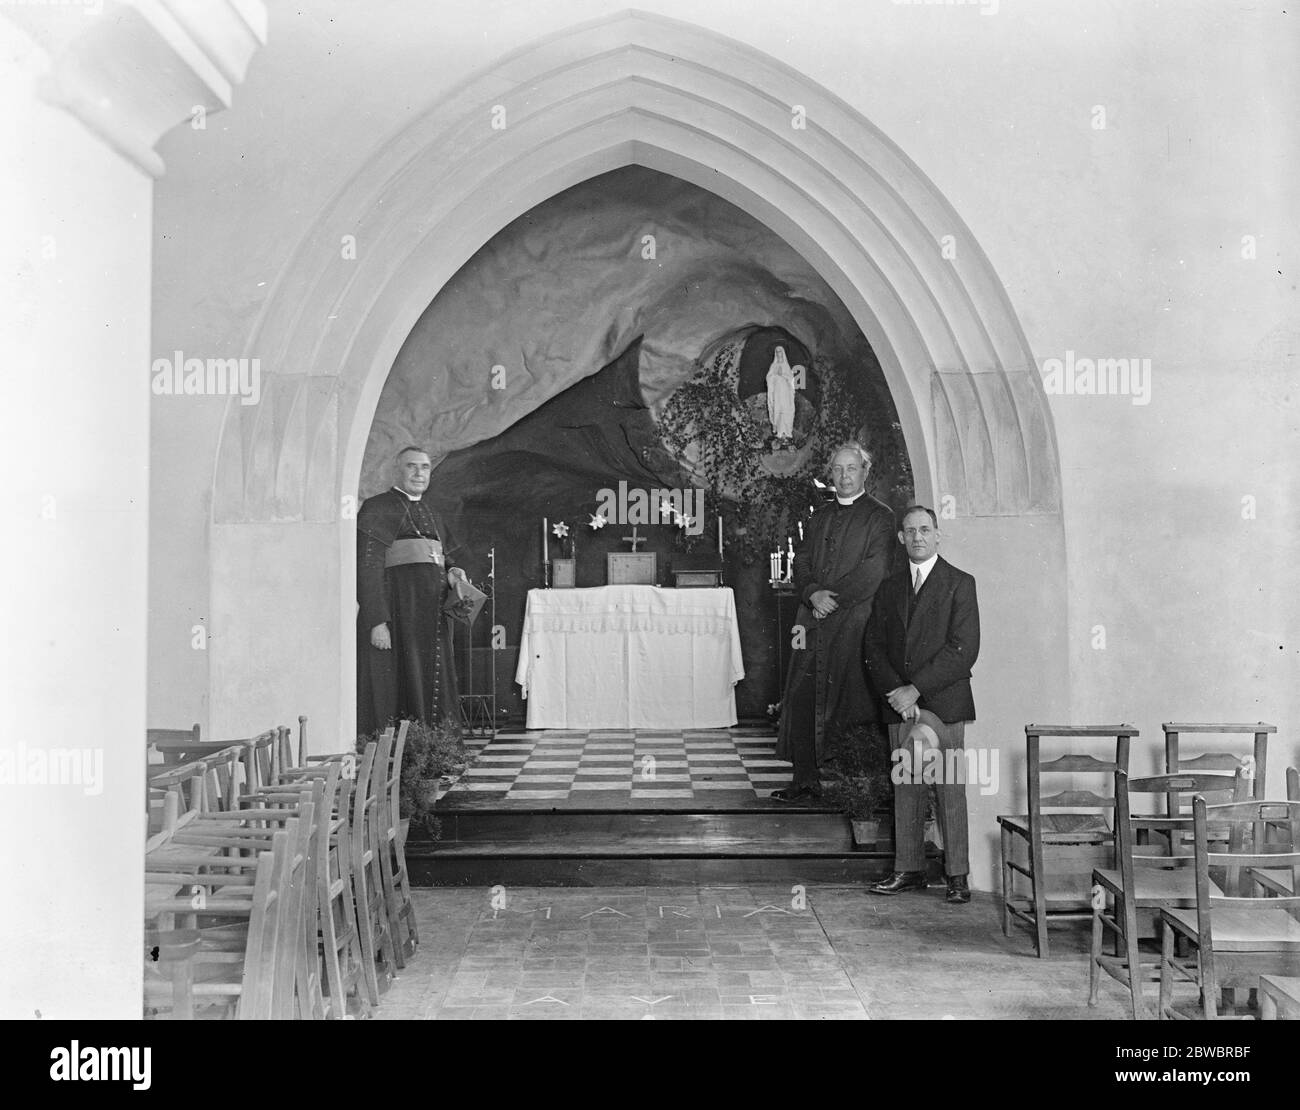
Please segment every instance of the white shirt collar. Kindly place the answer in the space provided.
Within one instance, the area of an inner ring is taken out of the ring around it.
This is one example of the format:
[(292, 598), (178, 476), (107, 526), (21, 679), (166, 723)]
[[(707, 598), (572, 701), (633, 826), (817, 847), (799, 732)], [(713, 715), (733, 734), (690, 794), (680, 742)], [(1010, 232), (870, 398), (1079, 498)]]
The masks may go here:
[(836, 495), (836, 501), (843, 506), (851, 505), (865, 494), (865, 488), (857, 493), (854, 497), (846, 499)]
[(937, 553), (921, 563), (917, 563), (909, 561), (909, 580), (915, 584), (918, 569), (919, 567), (921, 578), (921, 584), (924, 584), (930, 573), (938, 557)]
[(421, 500), (422, 495), (411, 495), (401, 487), (395, 484), (392, 488), (406, 497), (409, 501), (418, 502)]

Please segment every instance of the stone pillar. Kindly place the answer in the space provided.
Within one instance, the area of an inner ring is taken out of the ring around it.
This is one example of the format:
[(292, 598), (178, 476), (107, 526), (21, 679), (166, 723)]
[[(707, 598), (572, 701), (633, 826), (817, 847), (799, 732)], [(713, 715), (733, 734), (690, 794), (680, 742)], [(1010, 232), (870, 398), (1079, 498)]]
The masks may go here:
[(142, 5), (91, 0), (83, 4), (3, 7), (0, 16), (0, 161), (10, 169), (0, 202), (0, 295), (8, 310), (0, 320), (8, 426), (0, 442), (6, 527), (0, 624), (4, 626), (4, 702), (0, 723), (0, 880), (7, 908), (0, 943), (7, 955), (0, 1016), (7, 1018), (135, 1018), (141, 1014), (143, 872), (150, 377), (150, 326), (153, 178), (164, 170), (153, 146), (164, 131), (192, 114), (224, 107), (265, 32), (265, 13), (259, 0), (191, 4), (178, 0)]

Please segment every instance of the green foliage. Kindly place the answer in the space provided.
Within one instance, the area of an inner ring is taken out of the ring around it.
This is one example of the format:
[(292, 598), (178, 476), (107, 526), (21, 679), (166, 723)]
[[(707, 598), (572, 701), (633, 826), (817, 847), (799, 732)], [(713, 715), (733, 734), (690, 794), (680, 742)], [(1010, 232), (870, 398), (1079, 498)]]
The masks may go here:
[[(457, 725), (451, 722), (429, 725), (419, 721), (411, 721), (408, 725), (402, 763), (402, 774), (399, 792), (400, 816), (410, 819), (411, 832), (437, 841), (440, 834), (440, 823), (434, 812), (435, 790), (442, 777), (461, 771), (469, 761), (469, 753)], [(362, 753), (370, 741), (379, 741), (380, 733), (376, 732), (368, 736), (357, 736), (357, 752)]]
[(853, 820), (865, 820), (875, 815), (892, 792), (887, 735), (880, 725), (860, 725), (828, 737), (828, 780), (823, 788), (823, 797), (827, 804), (840, 809)]

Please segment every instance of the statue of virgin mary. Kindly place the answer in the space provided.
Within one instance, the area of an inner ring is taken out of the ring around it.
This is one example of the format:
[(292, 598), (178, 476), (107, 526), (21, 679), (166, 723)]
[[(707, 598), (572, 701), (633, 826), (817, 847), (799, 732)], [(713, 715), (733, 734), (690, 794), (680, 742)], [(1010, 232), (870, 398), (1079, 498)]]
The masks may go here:
[(794, 376), (783, 347), (779, 345), (775, 349), (774, 357), (766, 377), (768, 416), (776, 438), (787, 439), (792, 437), (795, 411), (795, 389)]

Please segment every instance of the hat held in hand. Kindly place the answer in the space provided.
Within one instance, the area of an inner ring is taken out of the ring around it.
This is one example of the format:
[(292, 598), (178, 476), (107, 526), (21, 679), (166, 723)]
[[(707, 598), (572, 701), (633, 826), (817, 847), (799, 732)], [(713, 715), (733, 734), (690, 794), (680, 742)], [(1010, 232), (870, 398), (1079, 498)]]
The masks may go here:
[(899, 745), (913, 746), (919, 743), (924, 747), (936, 749), (940, 747), (938, 732), (944, 727), (943, 723), (932, 711), (921, 709), (917, 718), (900, 724)]

